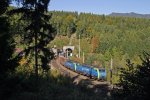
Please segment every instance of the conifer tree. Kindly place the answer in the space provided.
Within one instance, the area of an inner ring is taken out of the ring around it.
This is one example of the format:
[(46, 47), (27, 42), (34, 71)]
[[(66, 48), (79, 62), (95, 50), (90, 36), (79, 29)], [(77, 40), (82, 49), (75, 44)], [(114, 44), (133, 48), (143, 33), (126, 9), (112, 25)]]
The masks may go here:
[[(35, 67), (35, 75), (38, 76), (38, 70), (40, 65), (42, 67), (44, 71), (48, 71), (49, 68), (48, 63), (53, 57), (53, 53), (46, 47), (49, 42), (54, 39), (55, 35), (55, 31), (53, 27), (48, 23), (51, 17), (51, 16), (47, 14), (48, 6), (50, 0), (15, 0), (18, 2), (22, 4), (22, 6), (21, 7), (11, 11), (10, 14), (10, 15), (12, 14), (21, 13), (22, 15), (20, 20), (24, 20), (24, 21), (28, 22), (28, 24), (26, 28), (25, 27), (26, 34), (24, 34), (24, 41), (27, 45), (29, 47), (24, 50), (24, 51), (28, 57), (32, 58), (33, 61), (33, 54), (34, 56), (35, 64), (34, 69)], [(41, 64), (39, 62), (40, 60)]]
[(150, 92), (149, 87), (150, 89), (150, 55), (148, 53), (144, 53), (144, 58), (141, 58), (142, 62), (142, 64), (140, 65), (135, 66), (130, 60), (127, 60), (128, 64), (126, 65), (128, 66), (126, 70), (125, 68), (121, 69), (122, 74), (121, 72), (120, 82), (121, 83), (117, 84), (123, 88), (122, 93), (125, 98), (129, 100), (133, 100), (134, 99), (139, 100), (143, 99), (144, 100), (149, 100), (150, 95), (149, 97)]

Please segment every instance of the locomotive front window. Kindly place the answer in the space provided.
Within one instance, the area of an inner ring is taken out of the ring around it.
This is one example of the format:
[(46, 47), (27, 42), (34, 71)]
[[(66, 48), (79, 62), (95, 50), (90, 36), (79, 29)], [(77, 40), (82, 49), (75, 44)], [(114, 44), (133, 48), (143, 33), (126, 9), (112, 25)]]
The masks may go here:
[(105, 69), (99, 69), (100, 72), (105, 72)]

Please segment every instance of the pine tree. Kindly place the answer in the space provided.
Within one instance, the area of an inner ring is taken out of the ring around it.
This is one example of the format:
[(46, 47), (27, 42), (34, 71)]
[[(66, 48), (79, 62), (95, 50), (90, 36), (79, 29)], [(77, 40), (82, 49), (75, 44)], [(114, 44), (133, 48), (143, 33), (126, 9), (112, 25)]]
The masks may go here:
[(149, 97), (150, 92), (149, 87), (150, 89), (150, 55), (146, 53), (144, 53), (144, 58), (141, 58), (142, 62), (142, 64), (140, 65), (135, 66), (130, 60), (127, 60), (128, 64), (126, 65), (128, 66), (126, 70), (125, 68), (121, 69), (121, 71), (120, 82), (121, 83), (117, 84), (123, 88), (122, 90), (122, 93), (125, 98), (125, 99), (132, 100), (134, 99), (139, 100), (143, 99), (144, 100), (149, 100), (150, 95)]
[[(31, 57), (29, 58), (33, 60), (33, 56), (34, 56), (35, 62), (34, 69), (35, 67), (35, 75), (38, 76), (38, 70), (40, 65), (42, 67), (44, 71), (48, 71), (49, 68), (48, 63), (53, 57), (53, 53), (46, 47), (49, 42), (54, 39), (55, 35), (56, 35), (55, 32), (54, 28), (49, 24), (49, 19), (50, 21), (51, 16), (47, 14), (48, 5), (50, 1), (51, 0), (18, 0), (16, 1), (22, 4), (22, 7), (15, 9), (10, 12), (10, 16), (12, 14), (21, 13), (22, 15), (20, 20), (24, 20), (24, 21), (28, 22), (28, 24), (25, 29), (26, 33), (25, 35), (24, 33), (24, 42), (28, 47), (29, 48), (25, 48), (24, 52), (26, 53), (26, 56)], [(41, 61), (41, 64), (38, 62)]]

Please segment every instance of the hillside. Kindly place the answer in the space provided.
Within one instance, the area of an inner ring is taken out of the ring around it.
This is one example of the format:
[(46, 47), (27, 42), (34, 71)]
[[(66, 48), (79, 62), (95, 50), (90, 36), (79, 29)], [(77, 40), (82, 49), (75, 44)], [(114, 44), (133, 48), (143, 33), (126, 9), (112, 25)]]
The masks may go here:
[[(88, 64), (104, 68), (108, 71), (108, 77), (109, 76), (110, 63), (111, 57), (113, 60), (113, 83), (117, 82), (118, 78), (119, 70), (117, 69), (126, 67), (126, 61), (127, 59), (131, 59), (134, 64), (140, 64), (141, 62), (139, 55), (142, 55), (143, 52), (150, 52), (150, 21), (149, 19), (141, 18), (119, 17), (100, 15), (91, 14), (83, 13), (78, 14), (77, 12), (63, 12), (53, 11), (52, 14), (52, 20), (50, 21), (55, 29), (57, 29), (57, 35), (53, 41), (49, 44), (49, 48), (54, 46), (55, 44), (58, 48), (62, 48), (64, 45), (68, 45), (70, 44), (75, 46), (75, 50), (73, 51), (73, 55), (70, 59), (77, 61), (81, 63), (83, 62), (82, 58), (84, 53), (85, 63)], [(77, 58), (79, 45), (79, 36), (80, 34), (81, 59)], [(73, 39), (71, 35), (76, 35)], [(109, 77), (107, 79), (109, 82)], [(71, 38), (71, 42), (70, 43), (70, 38)]]
[[(146, 18), (122, 17), (99, 15), (88, 13), (69, 12), (57, 11), (48, 12), (48, 7), (50, 0), (1, 0), (0, 3), (0, 55), (0, 100), (77, 100), (149, 100), (150, 96), (149, 87), (150, 89), (150, 48), (150, 19)], [(72, 50), (68, 50), (72, 48), (70, 47), (64, 50), (63, 46), (74, 46)], [(11, 3), (17, 6), (16, 8), (8, 7)]]
[[(72, 34), (76, 34), (76, 39), (78, 39), (80, 34), (81, 38), (81, 40), (83, 40), (86, 45), (81, 45), (84, 47), (81, 47), (82, 51), (82, 52), (89, 53), (97, 53), (105, 55), (107, 53), (109, 53), (109, 55), (114, 55), (112, 51), (119, 52), (120, 52), (119, 56), (125, 55), (131, 58), (142, 53), (144, 51), (149, 52), (150, 48), (150, 40), (149, 42), (150, 36), (150, 21), (149, 19), (124, 17), (117, 17), (101, 15), (97, 15), (84, 13), (79, 14), (76, 12), (63, 12), (53, 11), (52, 14), (52, 18), (51, 22), (54, 28), (57, 29), (57, 36), (66, 36), (70, 38)], [(65, 43), (65, 39), (63, 42), (59, 43), (57, 41), (58, 46), (63, 46), (59, 44), (61, 44)], [(58, 41), (62, 39), (60, 37)], [(75, 44), (75, 39), (74, 42)]]
[(140, 14), (132, 12), (130, 13), (118, 13), (112, 12), (114, 13), (109, 14), (109, 16), (117, 16), (126, 17), (130, 17), (143, 18), (150, 18), (150, 14)]
[[(88, 64), (106, 68), (109, 72), (110, 67), (110, 63), (111, 57), (113, 60), (113, 65), (114, 75), (118, 75), (118, 68), (121, 68), (126, 66), (126, 61), (127, 59), (131, 59), (135, 64), (141, 63), (139, 55), (142, 55), (143, 51), (148, 52), (150, 52), (150, 21), (149, 19), (129, 17), (117, 17), (101, 15), (97, 15), (88, 13), (81, 13), (79, 14), (76, 12), (53, 11), (48, 13), (53, 15), (49, 21), (55, 29), (57, 34), (57, 35), (54, 40), (49, 43), (48, 47), (50, 48), (54, 46), (55, 44), (58, 48), (62, 48), (65, 45), (73, 45), (75, 46), (75, 50), (73, 52), (73, 56), (69, 59), (72, 59), (77, 61), (82, 62), (83, 53), (84, 53), (85, 59), (85, 63)], [(79, 36), (80, 34), (81, 57), (79, 60), (77, 57), (78, 53), (79, 41)], [(17, 19), (16, 15), (11, 21), (13, 21), (10, 23), (15, 23)], [(15, 39), (19, 45), (21, 38), (15, 37)], [(22, 47), (25, 48), (25, 44), (21, 44)], [(25, 23), (20, 23), (21, 24), (25, 26)], [(72, 35), (74, 35), (73, 38), (72, 37), (71, 39)], [(15, 29), (17, 29), (17, 25), (16, 27)], [(19, 23), (14, 24), (16, 25)], [(21, 31), (24, 32), (24, 30)]]

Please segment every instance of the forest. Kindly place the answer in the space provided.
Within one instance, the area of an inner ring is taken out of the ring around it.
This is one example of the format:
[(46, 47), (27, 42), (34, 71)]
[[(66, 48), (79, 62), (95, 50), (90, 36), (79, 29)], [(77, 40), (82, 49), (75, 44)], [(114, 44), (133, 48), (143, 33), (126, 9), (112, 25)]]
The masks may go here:
[[(104, 100), (116, 100), (119, 98), (131, 100), (135, 99), (139, 100), (143, 99), (148, 100), (149, 96), (148, 94), (150, 93), (148, 89), (150, 85), (149, 71), (150, 69), (150, 54), (150, 19), (140, 18), (119, 17), (115, 17), (103, 15), (98, 15), (90, 13), (67, 12), (63, 11), (47, 11), (48, 4), (51, 0), (44, 1), (46, 0), (16, 0), (18, 6), (14, 7), (10, 6), (11, 2), (8, 0), (0, 0), (0, 8), (2, 8), (0, 11), (0, 74), (0, 99), (5, 100), (50, 100), (48, 99), (60, 100), (64, 98), (68, 100), (72, 99), (77, 100), (92, 100), (93, 98), (97, 100), (101, 99)], [(108, 76), (107, 77), (107, 81), (110, 81), (110, 64), (112, 58), (113, 62), (113, 80), (112, 84), (116, 85), (123, 88), (121, 90), (117, 90), (111, 91), (111, 96), (100, 94), (96, 94), (91, 90), (85, 87), (80, 86), (76, 86), (72, 83), (72, 79), (69, 77), (65, 77), (60, 74), (60, 72), (52, 71), (49, 63), (53, 58), (53, 54), (50, 50), (55, 44), (57, 48), (61, 48), (65, 45), (75, 45), (75, 50), (73, 51), (73, 55), (70, 59), (83, 63), (104, 68), (107, 69)], [(78, 56), (79, 38), (81, 42), (81, 58), (76, 57)], [(82, 61), (83, 53), (84, 53), (85, 62)], [(19, 7), (22, 2), (23, 6)]]
[(60, 36), (67, 36), (69, 37), (69, 39), (72, 34), (76, 34), (77, 39), (78, 38), (80, 34), (82, 40), (83, 39), (87, 39), (89, 43), (89, 44), (93, 45), (93, 46), (92, 50), (87, 52), (106, 54), (104, 53), (109, 52), (112, 56), (113, 54), (113, 50), (120, 51), (122, 55), (126, 55), (125, 54), (131, 58), (140, 54), (144, 51), (149, 52), (150, 46), (149, 40), (150, 21), (149, 19), (139, 18), (118, 17), (112, 17), (103, 15), (99, 15), (82, 13), (78, 14), (77, 12), (63, 12), (53, 11), (52, 14), (52, 18), (51, 22), (57, 30), (57, 35)]
[[(59, 48), (61, 48), (65, 45), (74, 45), (75, 47), (74, 56), (79, 53), (78, 52), (78, 46), (79, 36), (80, 34), (81, 42), (81, 57), (84, 51), (85, 61), (86, 64), (94, 65), (102, 67), (104, 67), (109, 70), (110, 68), (110, 63), (111, 57), (113, 60), (113, 69), (114, 75), (118, 75), (119, 71), (118, 69), (120, 68), (124, 68), (126, 65), (126, 61), (127, 59), (131, 59), (135, 64), (139, 64), (141, 63), (140, 56), (142, 56), (143, 52), (150, 52), (150, 19), (139, 18), (121, 17), (114, 17), (103, 15), (97, 15), (89, 13), (66, 12), (61, 11), (52, 11), (52, 20), (50, 21), (57, 31), (57, 36), (53, 42), (52, 40), (51, 47), (55, 45)], [(82, 59), (76, 59), (76, 57), (72, 57), (71, 59), (76, 60), (79, 62), (83, 64)], [(114, 79), (115, 83), (118, 79)], [(70, 39), (71, 36), (75, 36), (72, 38)], [(72, 41), (72, 44), (70, 44), (70, 41)]]

